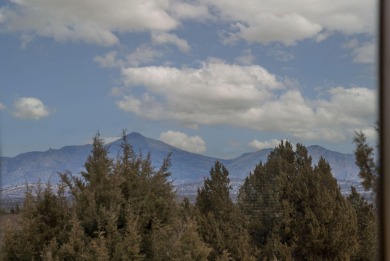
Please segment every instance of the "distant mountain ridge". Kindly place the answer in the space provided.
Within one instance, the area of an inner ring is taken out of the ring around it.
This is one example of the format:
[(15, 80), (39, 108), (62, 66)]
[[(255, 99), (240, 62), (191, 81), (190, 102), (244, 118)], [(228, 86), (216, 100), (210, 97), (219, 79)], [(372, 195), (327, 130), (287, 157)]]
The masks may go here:
[[(145, 137), (139, 133), (133, 132), (127, 135), (128, 142), (132, 145), (135, 153), (142, 152), (143, 156), (150, 152), (153, 165), (158, 168), (168, 153), (172, 153), (171, 161), (172, 165), (170, 170), (174, 184), (179, 185), (202, 181), (204, 177), (208, 176), (210, 169), (217, 159), (224, 164), (229, 171), (231, 179), (241, 180), (245, 178), (254, 167), (260, 162), (266, 162), (268, 154), (273, 149), (266, 149), (244, 154), (238, 157), (231, 159), (220, 159), (189, 152), (167, 144), (161, 141)], [(84, 168), (84, 163), (92, 149), (92, 144), (84, 145), (66, 146), (59, 149), (52, 149), (42, 152), (29, 152), (20, 154), (14, 157), (0, 157), (2, 180), (2, 187), (13, 186), (27, 183), (46, 182), (57, 183), (59, 180), (58, 172), (70, 171), (74, 175), (78, 175)], [(327, 160), (332, 168), (333, 174), (338, 180), (345, 180), (358, 181), (358, 169), (355, 164), (354, 155), (341, 153), (328, 150), (320, 146), (315, 145), (307, 147), (309, 153), (312, 157), (314, 165), (321, 156)], [(109, 144), (110, 157), (115, 158), (120, 152), (120, 145), (123, 140), (119, 139)]]

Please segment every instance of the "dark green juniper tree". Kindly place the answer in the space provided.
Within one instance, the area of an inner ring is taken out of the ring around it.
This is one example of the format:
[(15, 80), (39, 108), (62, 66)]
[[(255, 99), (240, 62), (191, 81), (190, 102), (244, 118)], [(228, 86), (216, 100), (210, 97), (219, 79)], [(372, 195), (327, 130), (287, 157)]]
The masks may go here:
[[(170, 174), (168, 170), (170, 164), (168, 156), (159, 170), (152, 166), (149, 154), (146, 158), (134, 153), (123, 133), (122, 154), (114, 161), (108, 157), (108, 149), (98, 135), (94, 138), (92, 151), (85, 164), (85, 170), (79, 178), (68, 173), (61, 174), (62, 184), (56, 195), (49, 184), (46, 189), (40, 189), (35, 193), (31, 190), (27, 191), (26, 198), (22, 214), (22, 221), (18, 229), (8, 229), (4, 236), (4, 242), (1, 249), (4, 260), (206, 260), (210, 250), (198, 234), (196, 224), (192, 218), (181, 213), (181, 208), (175, 203), (175, 195), (172, 184), (168, 180)], [(66, 195), (66, 186), (71, 196), (71, 202)]]
[[(356, 212), (358, 220), (358, 239), (359, 247), (355, 259), (358, 260), (375, 260), (378, 248), (378, 240), (377, 236), (378, 232), (378, 202), (379, 170), (379, 165), (375, 157), (375, 149), (367, 143), (367, 139), (364, 133), (360, 131), (355, 133), (354, 141), (355, 145), (355, 160), (356, 164), (359, 168), (359, 174), (363, 188), (367, 191), (372, 191), (373, 203), (368, 202), (366, 198), (364, 198), (358, 193), (354, 187), (351, 188), (351, 194), (348, 198)], [(377, 124), (375, 128), (378, 133), (380, 131)], [(377, 150), (379, 147), (379, 142), (376, 146)]]
[(249, 235), (244, 226), (244, 219), (237, 207), (231, 199), (229, 193), (231, 189), (228, 170), (219, 162), (217, 161), (210, 171), (210, 178), (205, 178), (203, 187), (199, 188), (195, 206), (198, 212), (199, 233), (203, 237), (204, 241), (210, 245), (212, 250), (208, 260), (214, 260), (228, 256), (234, 260), (255, 260), (252, 255), (255, 251), (250, 244)]
[[(158, 170), (152, 166), (150, 155), (135, 154), (124, 132), (121, 153), (114, 160), (108, 157), (108, 148), (97, 134), (93, 142), (93, 148), (85, 164), (85, 169), (80, 176), (73, 176), (69, 173), (60, 174), (62, 182), (56, 187), (50, 185), (33, 191), (29, 186), (21, 213), (21, 221), (17, 229), (8, 227), (4, 233), (0, 256), (5, 260), (303, 260), (374, 260), (376, 251), (376, 208), (353, 189), (347, 200), (342, 195), (328, 163), (322, 157), (315, 166), (303, 145), (297, 144), (296, 149), (288, 142), (283, 142), (269, 154), (266, 163), (259, 163), (241, 185), (236, 205), (230, 197), (231, 188), (228, 170), (217, 160), (198, 191), (195, 206), (185, 199), (181, 204), (177, 203), (173, 185), (169, 181), (170, 154)], [(367, 145), (365, 137), (361, 132), (355, 139), (357, 147), (355, 155), (366, 188), (376, 191), (378, 170), (374, 160), (373, 149)]]
[(367, 202), (356, 190), (352, 185), (351, 189), (351, 193), (347, 198), (353, 207), (355, 211), (357, 218), (357, 237), (358, 249), (353, 256), (352, 260), (377, 260), (377, 246), (378, 248), (377, 239), (377, 217), (375, 209), (373, 203)]
[(17, 227), (7, 227), (4, 233), (3, 244), (1, 248), (1, 252), (3, 260), (39, 260), (47, 244), (51, 241), (56, 239), (61, 233), (67, 222), (69, 216), (68, 203), (64, 191), (64, 186), (60, 183), (56, 194), (50, 183), (43, 189), (40, 185), (35, 191), (31, 187), (27, 187), (25, 198), (21, 214), (21, 219)]
[(303, 145), (297, 144), (295, 152), (289, 142), (282, 143), (270, 153), (265, 164), (260, 163), (246, 179), (239, 192), (238, 203), (248, 220), (248, 229), (255, 244), (262, 250), (261, 258), (269, 260), (276, 258), (282, 260), (348, 260), (356, 248), (356, 215), (348, 201), (342, 196), (336, 181), (333, 177), (329, 165), (324, 159), (320, 159), (316, 166), (312, 166), (311, 158)]
[[(355, 160), (356, 164), (359, 168), (359, 175), (361, 178), (364, 189), (371, 191), (377, 194), (378, 190), (379, 170), (379, 164), (376, 163), (374, 152), (375, 153), (374, 148), (370, 146), (367, 142), (366, 135), (362, 132), (356, 132), (354, 137), (355, 149)], [(378, 131), (378, 128), (375, 129)]]

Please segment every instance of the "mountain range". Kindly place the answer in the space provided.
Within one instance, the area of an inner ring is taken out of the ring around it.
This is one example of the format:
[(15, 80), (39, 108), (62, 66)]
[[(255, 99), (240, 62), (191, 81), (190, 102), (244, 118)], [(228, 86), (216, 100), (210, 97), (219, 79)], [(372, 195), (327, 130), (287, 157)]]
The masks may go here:
[[(175, 185), (182, 185), (201, 182), (209, 173), (210, 169), (216, 160), (220, 161), (229, 171), (231, 180), (243, 180), (259, 162), (266, 162), (268, 154), (272, 149), (265, 149), (247, 153), (232, 159), (220, 159), (189, 152), (167, 144), (161, 141), (145, 137), (139, 133), (133, 132), (127, 135), (128, 142), (132, 145), (135, 152), (140, 152), (144, 155), (150, 152), (153, 165), (158, 168), (168, 153), (172, 153), (171, 160), (172, 165), (170, 169), (172, 176), (172, 180)], [(92, 149), (92, 144), (84, 145), (66, 146), (59, 149), (51, 149), (41, 152), (29, 152), (18, 155), (14, 157), (1, 157), (2, 188), (29, 183), (46, 182), (56, 183), (60, 180), (58, 173), (69, 171), (74, 175), (78, 175), (84, 168), (84, 163)], [(322, 156), (328, 161), (332, 169), (333, 174), (336, 179), (358, 182), (358, 169), (355, 164), (354, 155), (341, 153), (329, 150), (320, 146), (315, 145), (307, 147), (309, 154), (312, 158), (313, 165), (317, 163), (318, 159)], [(119, 139), (118, 140), (108, 144), (110, 157), (115, 158), (120, 152), (120, 145), (123, 140)]]

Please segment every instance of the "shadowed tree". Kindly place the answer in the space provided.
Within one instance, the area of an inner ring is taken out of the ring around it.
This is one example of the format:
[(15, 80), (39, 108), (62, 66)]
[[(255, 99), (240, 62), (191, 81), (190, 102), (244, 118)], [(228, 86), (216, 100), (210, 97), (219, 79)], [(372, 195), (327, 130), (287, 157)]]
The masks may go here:
[(1, 250), (4, 260), (40, 260), (42, 253), (52, 240), (55, 240), (62, 232), (66, 225), (69, 216), (68, 205), (64, 192), (64, 187), (61, 183), (56, 192), (49, 183), (45, 188), (39, 187), (35, 190), (28, 186), (21, 214), (21, 220), (17, 228), (10, 228), (6, 230)]
[(328, 163), (321, 158), (316, 167), (312, 166), (311, 157), (308, 156), (306, 148), (302, 144), (297, 144), (295, 151), (289, 142), (282, 143), (270, 153), (265, 164), (260, 163), (247, 178), (239, 191), (238, 204), (248, 220), (248, 229), (254, 242), (262, 251), (261, 258), (269, 260), (275, 258), (283, 260), (333, 260), (337, 259), (348, 260), (356, 248), (356, 216), (350, 203), (342, 196), (336, 181), (333, 177)]
[(377, 193), (378, 180), (379, 176), (379, 166), (375, 163), (374, 152), (374, 148), (368, 145), (365, 134), (362, 132), (355, 132), (354, 142), (356, 146), (355, 151), (355, 160), (356, 164), (359, 168), (359, 175), (362, 179), (362, 185), (366, 190), (370, 190)]
[(218, 160), (210, 170), (210, 178), (205, 178), (203, 187), (199, 188), (195, 204), (199, 214), (197, 219), (199, 226), (199, 232), (205, 242), (209, 244), (212, 248), (209, 258), (209, 260), (214, 260), (218, 258), (223, 259), (229, 256), (235, 260), (255, 260), (252, 255), (255, 251), (250, 244), (249, 235), (244, 226), (244, 220), (241, 214), (230, 198), (229, 193), (231, 188), (228, 171)]
[(357, 235), (358, 247), (356, 252), (351, 259), (355, 260), (377, 260), (377, 252), (378, 248), (377, 235), (377, 226), (376, 213), (373, 204), (368, 202), (358, 193), (356, 189), (352, 185), (351, 189), (351, 193), (347, 198), (353, 207), (355, 211), (357, 218)]

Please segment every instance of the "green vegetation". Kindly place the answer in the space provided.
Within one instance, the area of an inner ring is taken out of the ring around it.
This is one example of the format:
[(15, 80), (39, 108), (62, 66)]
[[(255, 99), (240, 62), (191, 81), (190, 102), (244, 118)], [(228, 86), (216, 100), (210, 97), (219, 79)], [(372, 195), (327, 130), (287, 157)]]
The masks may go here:
[(353, 256), (353, 260), (376, 260), (376, 254), (378, 250), (377, 237), (377, 217), (375, 209), (373, 204), (368, 202), (358, 193), (354, 187), (351, 188), (351, 193), (347, 198), (350, 203), (355, 211), (357, 218), (357, 239), (358, 247), (356, 251)]
[(263, 259), (298, 260), (347, 260), (354, 252), (357, 246), (356, 237), (356, 215), (352, 207), (341, 194), (336, 181), (332, 176), (329, 165), (321, 158), (315, 167), (312, 167), (311, 160), (305, 147), (298, 144), (294, 152), (291, 143), (282, 143), (269, 154), (267, 163), (258, 165), (245, 181), (240, 191), (238, 203), (248, 220), (248, 229), (257, 247), (263, 250), (261, 255)]
[(239, 191), (237, 202), (233, 202), (229, 195), (231, 189), (228, 170), (218, 161), (211, 169), (210, 174), (199, 189), (195, 204), (191, 204), (187, 198), (177, 203), (174, 189), (169, 180), (170, 154), (158, 170), (153, 167), (149, 155), (136, 154), (128, 143), (124, 132), (121, 153), (114, 161), (108, 157), (108, 150), (98, 135), (94, 138), (93, 149), (85, 164), (85, 170), (80, 177), (67, 173), (61, 174), (61, 183), (55, 186), (49, 185), (36, 189), (28, 188), (17, 225), (5, 225), (2, 236), (1, 259), (6, 260), (352, 260), (374, 260), (376, 251), (376, 222), (375, 207), (358, 194), (354, 187), (348, 199), (343, 197), (327, 162), (322, 158), (313, 166), (304, 145), (297, 144), (296, 149), (288, 142), (283, 142), (270, 153), (266, 163), (259, 163), (246, 179)]
[(230, 186), (229, 174), (226, 168), (221, 163), (216, 162), (210, 173), (210, 178), (204, 179), (204, 186), (198, 190), (198, 194), (195, 205), (197, 212), (197, 219), (199, 226), (198, 230), (206, 243), (212, 247), (212, 252), (210, 253), (209, 260), (215, 260), (219, 258), (222, 260), (227, 256), (235, 260), (256, 260), (253, 256), (255, 249), (251, 247), (250, 240), (248, 232), (245, 228), (245, 221), (243, 216), (238, 209), (229, 196)]
[(356, 164), (360, 170), (359, 175), (362, 179), (362, 185), (366, 190), (370, 190), (377, 193), (379, 176), (379, 165), (375, 163), (374, 148), (368, 145), (365, 134), (363, 132), (359, 132), (355, 134), (354, 142), (356, 146), (355, 153)]

